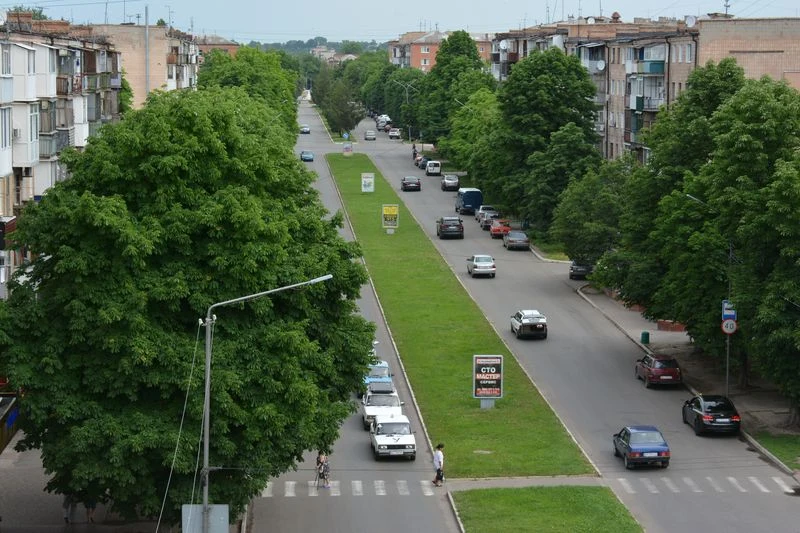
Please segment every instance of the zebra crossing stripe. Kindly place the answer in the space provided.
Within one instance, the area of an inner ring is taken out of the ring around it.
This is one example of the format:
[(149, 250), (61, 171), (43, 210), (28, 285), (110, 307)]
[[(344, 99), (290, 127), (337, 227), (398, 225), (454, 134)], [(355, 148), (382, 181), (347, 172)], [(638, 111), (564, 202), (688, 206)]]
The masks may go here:
[(385, 482), (382, 480), (375, 480), (374, 482), (374, 486), (376, 495), (381, 496), (385, 496), (386, 494)]
[(635, 494), (636, 492), (627, 479), (623, 478), (618, 478), (618, 481), (622, 486), (625, 491), (630, 494)]
[(641, 482), (647, 489), (651, 494), (655, 494), (660, 493), (658, 489), (652, 481), (648, 478), (641, 478)]
[(699, 493), (703, 492), (692, 479), (688, 477), (683, 477), (685, 478), (682, 478), (684, 482), (693, 492), (698, 493)]
[(287, 497), (295, 497), (296, 495), (295, 490), (296, 482), (294, 481), (286, 481), (285, 484), (285, 492), (284, 496)]
[(318, 489), (317, 491), (316, 481), (308, 481), (308, 495), (314, 497), (318, 495)]
[(706, 479), (712, 487), (717, 492), (722, 493), (726, 492), (724, 488), (717, 483), (712, 477), (706, 477)]
[(747, 493), (747, 489), (742, 486), (735, 477), (727, 477), (727, 479), (731, 485), (732, 485), (738, 490), (743, 493)]
[(363, 489), (362, 482), (359, 480), (355, 480), (351, 481), (351, 486), (352, 492), (354, 496), (362, 496), (363, 494)]
[(267, 498), (272, 497), (273, 484), (274, 483), (270, 481), (269, 483), (268, 481), (266, 487), (262, 490), (261, 497)]
[(772, 477), (773, 481), (779, 486), (784, 493), (794, 493), (793, 489), (781, 478), (776, 476), (777, 477)]
[(753, 476), (749, 476), (748, 478), (752, 484), (756, 486), (761, 492), (765, 493), (769, 493), (771, 491), (759, 481), (757, 477)]
[(397, 484), (398, 491), (401, 496), (406, 496), (410, 494), (410, 492), (408, 486), (407, 481), (403, 480), (399, 480), (398, 479)]
[(340, 496), (341, 492), (340, 485), (340, 481), (336, 480), (337, 481), (330, 481), (330, 486), (329, 488), (330, 492), (330, 496)]
[(667, 487), (671, 492), (676, 493), (680, 492), (680, 490), (671, 479), (666, 477), (662, 477), (661, 480)]
[(420, 483), (422, 491), (425, 496), (430, 496), (434, 495), (433, 485), (431, 481), (425, 480), (421, 480)]

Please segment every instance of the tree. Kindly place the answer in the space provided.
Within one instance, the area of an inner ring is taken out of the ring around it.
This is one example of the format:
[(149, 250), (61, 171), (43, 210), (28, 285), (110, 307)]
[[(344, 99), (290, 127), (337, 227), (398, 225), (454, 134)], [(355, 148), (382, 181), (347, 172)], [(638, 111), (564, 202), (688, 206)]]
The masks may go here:
[(346, 82), (339, 80), (334, 83), (330, 97), (326, 102), (323, 110), (327, 119), (331, 129), (342, 132), (348, 132), (354, 128), (361, 120), (364, 116), (365, 112), (363, 108), (354, 98), (353, 92)]
[(273, 116), (265, 104), (249, 96), (243, 88), (213, 88), (154, 94), (143, 109), (128, 113), (124, 121), (104, 127), (102, 135), (92, 138), (84, 153), (66, 152), (62, 158), (72, 175), (22, 212), (13, 242), (34, 254), (31, 264), (12, 281), (0, 337), (10, 339), (3, 359), (14, 383), (25, 390), (26, 417), (19, 419), (24, 435), (17, 449), (40, 449), (44, 467), (52, 475), (46, 490), (109, 501), (125, 517), (158, 515), (166, 493), (165, 521), (175, 523), (197, 489), (195, 473), (203, 408), (202, 344), (198, 322), (211, 304), (333, 273), (327, 282), (216, 310), (214, 330), (211, 429), (211, 464), (222, 468), (211, 473), (210, 501), (228, 503), (235, 517), (270, 478), (296, 466), (305, 450), (328, 448), (336, 440), (340, 424), (352, 410), (351, 392), (360, 387), (370, 354), (373, 326), (357, 315), (355, 300), (367, 278), (357, 245), (340, 239), (341, 214), (329, 219), (311, 185), (313, 178), (295, 159), (292, 138), (268, 125)]
[(48, 16), (44, 14), (43, 7), (28, 7), (21, 5), (15, 5), (10, 9), (6, 12), (10, 15), (16, 13), (32, 13), (32, 20), (50, 20)]
[(119, 113), (123, 116), (129, 111), (133, 109), (133, 96), (134, 98), (132, 87), (127, 79), (125, 70), (123, 69), (121, 77), (121, 85), (119, 93)]
[(338, 50), (339, 53), (343, 54), (347, 54), (358, 55), (364, 53), (364, 44), (354, 41), (344, 40)]
[(167, 26), (167, 23), (163, 18), (159, 18), (156, 23), (156, 26), (163, 27)]

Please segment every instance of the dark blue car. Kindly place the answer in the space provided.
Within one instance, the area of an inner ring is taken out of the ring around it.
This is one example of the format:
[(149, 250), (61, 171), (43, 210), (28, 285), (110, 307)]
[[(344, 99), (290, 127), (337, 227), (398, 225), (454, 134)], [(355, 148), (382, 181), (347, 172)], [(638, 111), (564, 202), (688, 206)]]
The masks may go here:
[(638, 465), (653, 465), (668, 468), (670, 459), (670, 449), (662, 434), (655, 426), (646, 425), (624, 426), (619, 432), (613, 435), (614, 456), (622, 457), (626, 468), (630, 469)]

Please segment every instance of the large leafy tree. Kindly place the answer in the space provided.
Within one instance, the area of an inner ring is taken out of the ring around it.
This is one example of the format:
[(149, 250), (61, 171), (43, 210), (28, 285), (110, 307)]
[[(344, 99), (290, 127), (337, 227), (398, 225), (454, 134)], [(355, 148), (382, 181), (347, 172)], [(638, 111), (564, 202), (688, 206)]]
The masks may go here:
[(360, 121), (364, 117), (365, 111), (363, 107), (356, 99), (353, 89), (343, 80), (336, 80), (333, 85), (332, 91), (323, 108), (325, 115), (332, 130), (343, 132), (350, 132)]
[(329, 219), (307, 174), (292, 152), (292, 138), (269, 124), (274, 114), (243, 89), (211, 88), (200, 91), (155, 94), (145, 106), (91, 140), (85, 152), (63, 154), (72, 178), (53, 187), (41, 201), (24, 209), (13, 241), (35, 258), (12, 282), (10, 297), (0, 311), (4, 364), (14, 384), (25, 390), (26, 416), (20, 421), (24, 434), (19, 449), (40, 449), (44, 467), (51, 477), (46, 490), (109, 501), (125, 517), (158, 515), (164, 499), (166, 522), (177, 522), (181, 505), (198, 496), (198, 438), (203, 412), (203, 343), (198, 320), (212, 304), (333, 273), (330, 281), (215, 310), (211, 397), (211, 466), (210, 501), (229, 504), (235, 517), (270, 478), (295, 466), (305, 450), (330, 447), (341, 423), (352, 410), (351, 392), (359, 387), (369, 358), (372, 326), (356, 315), (355, 301), (366, 278), (357, 246), (338, 237), (341, 215)]
[(416, 113), (417, 108), (416, 103), (420, 94), (425, 74), (416, 69), (394, 69), (382, 87), (384, 107), (381, 109), (392, 118), (397, 126), (407, 131), (410, 126), (413, 135), (420, 130)]

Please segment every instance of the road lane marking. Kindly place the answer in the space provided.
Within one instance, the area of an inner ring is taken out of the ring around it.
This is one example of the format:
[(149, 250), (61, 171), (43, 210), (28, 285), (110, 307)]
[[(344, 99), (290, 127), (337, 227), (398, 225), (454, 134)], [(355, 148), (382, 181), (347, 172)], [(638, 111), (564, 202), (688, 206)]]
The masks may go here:
[(405, 480), (399, 480), (398, 479), (397, 484), (398, 491), (401, 496), (406, 496), (410, 494), (407, 481)]
[(340, 485), (340, 481), (336, 480), (337, 481), (331, 481), (329, 482), (330, 488), (329, 486), (330, 496), (338, 496), (341, 494)]
[(285, 484), (285, 497), (295, 497), (295, 488), (296, 482), (294, 481), (286, 481)]
[(262, 490), (261, 497), (267, 498), (272, 497), (273, 486), (273, 482), (267, 482), (267, 483), (266, 487)]
[(655, 494), (660, 493), (658, 489), (652, 481), (648, 478), (641, 478), (641, 482), (651, 494)]
[(698, 493), (699, 493), (703, 492), (692, 479), (688, 477), (683, 477), (685, 478), (682, 478), (684, 482), (693, 492)]
[(783, 492), (788, 493), (794, 493), (794, 491), (782, 478), (778, 477), (772, 477), (773, 481), (780, 487)]
[(420, 483), (423, 493), (426, 496), (430, 496), (434, 495), (433, 485), (431, 481), (425, 480), (421, 480)]
[(767, 493), (771, 492), (770, 490), (759, 481), (757, 477), (753, 476), (749, 476), (748, 478), (752, 484), (756, 486), (762, 493)]
[(382, 480), (375, 480), (374, 482), (374, 486), (376, 495), (381, 496), (385, 496), (386, 494), (385, 482)]
[(676, 493), (680, 492), (680, 490), (669, 477), (662, 477), (661, 480), (667, 487), (671, 492)]
[(747, 491), (738, 481), (735, 477), (727, 477), (727, 480), (738, 490), (743, 493), (746, 493)]
[(362, 482), (359, 480), (354, 480), (352, 481), (351, 482), (352, 492), (354, 496), (362, 496), (363, 494), (363, 489)]
[(634, 488), (632, 486), (628, 481), (627, 479), (623, 478), (618, 478), (618, 481), (622, 486), (625, 491), (630, 494), (635, 494), (636, 492)]
[(318, 495), (318, 490), (316, 485), (316, 481), (308, 481), (308, 494), (310, 497), (314, 497)]
[(724, 488), (717, 483), (712, 477), (706, 477), (706, 479), (712, 487), (716, 492), (723, 493), (725, 492)]

